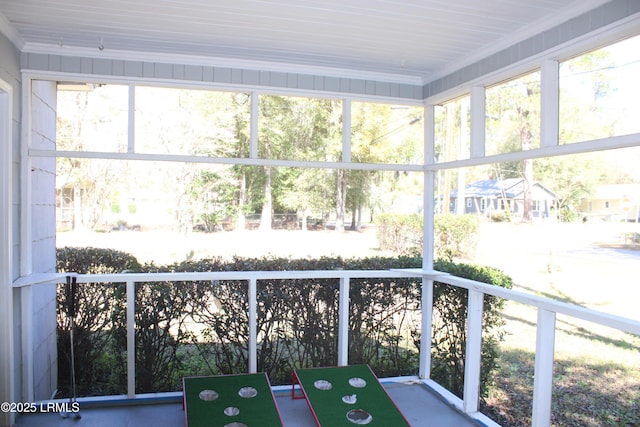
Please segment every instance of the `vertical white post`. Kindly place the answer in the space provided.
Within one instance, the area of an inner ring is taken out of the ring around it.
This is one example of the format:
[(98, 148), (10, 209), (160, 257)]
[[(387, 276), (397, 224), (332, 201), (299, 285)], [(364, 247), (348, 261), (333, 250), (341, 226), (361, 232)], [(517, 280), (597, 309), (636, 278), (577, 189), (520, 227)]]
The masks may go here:
[(558, 146), (559, 142), (559, 65), (557, 61), (550, 60), (546, 60), (542, 62), (541, 71), (541, 136), (540, 147)]
[[(434, 189), (435, 178), (434, 171), (425, 169), (423, 183), (423, 190), (424, 194), (423, 203), (423, 268), (429, 270), (433, 270), (434, 248), (434, 240), (433, 236), (435, 204), (435, 187)], [(433, 165), (435, 161), (435, 138), (434, 109), (434, 105), (426, 105), (424, 112), (424, 157), (425, 165)]]
[(249, 320), (249, 331), (248, 354), (248, 359), (249, 365), (248, 367), (249, 373), (257, 373), (257, 280), (253, 278), (249, 280), (248, 287)]
[(129, 280), (126, 283), (126, 305), (127, 341), (127, 394), (128, 398), (135, 398), (136, 381), (135, 376), (136, 369), (135, 368), (136, 358), (135, 335), (135, 282)]
[[(459, 151), (458, 155), (460, 159), (464, 159), (466, 155), (466, 144), (469, 137), (470, 139), (469, 129), (467, 125), (467, 119), (469, 108), (465, 99), (462, 99), (460, 103), (460, 122)], [(457, 190), (456, 209), (456, 214), (461, 215), (465, 213), (466, 208), (465, 185), (466, 187), (465, 172), (465, 168), (458, 168)]]
[(250, 158), (254, 159), (258, 158), (258, 137), (259, 125), (258, 121), (259, 117), (259, 96), (257, 92), (251, 92), (250, 117)]
[(486, 91), (484, 87), (476, 87), (471, 87), (470, 98), (470, 114), (471, 122), (470, 126), (471, 138), (471, 158), (479, 158), (485, 156), (486, 124)]
[(557, 313), (539, 308), (538, 311), (535, 362), (533, 398), (532, 427), (546, 427), (550, 426), (552, 395), (554, 354), (556, 314)]
[(464, 412), (469, 413), (473, 413), (478, 411), (480, 384), (481, 358), (482, 330), (484, 293), (469, 289), (468, 294), (467, 335), (464, 378), (463, 407)]
[(423, 379), (430, 379), (431, 357), (432, 320), (433, 302), (433, 280), (423, 278), (422, 281), (421, 306), (421, 335), (419, 361), (419, 377)]
[[(13, 402), (17, 400), (14, 393), (16, 378), (20, 377), (15, 373), (14, 336), (13, 299), (14, 291), (12, 285), (13, 278), (12, 257), (13, 246), (12, 237), (13, 217), (12, 194), (13, 190), (12, 167), (12, 118), (13, 114), (12, 87), (0, 78), (0, 341), (2, 345), (0, 349), (0, 370), (3, 374), (3, 381), (0, 381), (0, 402)], [(15, 414), (6, 412), (0, 414), (0, 425), (13, 425), (15, 418)]]
[[(433, 280), (423, 278), (422, 283), (421, 310), (421, 333), (419, 367), (419, 377), (425, 379), (430, 378), (433, 299)], [(434, 202), (435, 195), (434, 186), (434, 171), (425, 169), (423, 184), (424, 188), (423, 209), (423, 258), (422, 267), (426, 270), (433, 270), (434, 246), (433, 232), (434, 226), (434, 213), (435, 209)], [(424, 154), (425, 164), (433, 164), (435, 160), (434, 111), (434, 105), (425, 105), (424, 114)]]
[(34, 401), (35, 394), (34, 385), (34, 360), (33, 356), (34, 352), (33, 335), (34, 331), (33, 318), (33, 291), (31, 285), (22, 288), (20, 292), (21, 308), (21, 322), (22, 358), (23, 366), (22, 373), (23, 377), (22, 386), (22, 400), (30, 402)]
[(348, 366), (348, 344), (349, 322), (349, 295), (350, 281), (348, 277), (340, 277), (339, 298), (339, 315), (338, 338), (338, 366)]
[(342, 115), (342, 157), (341, 161), (345, 163), (351, 162), (351, 100), (345, 98), (342, 103), (343, 110)]
[(127, 149), (127, 153), (135, 153), (135, 87), (134, 83), (129, 85), (128, 102), (128, 134)]

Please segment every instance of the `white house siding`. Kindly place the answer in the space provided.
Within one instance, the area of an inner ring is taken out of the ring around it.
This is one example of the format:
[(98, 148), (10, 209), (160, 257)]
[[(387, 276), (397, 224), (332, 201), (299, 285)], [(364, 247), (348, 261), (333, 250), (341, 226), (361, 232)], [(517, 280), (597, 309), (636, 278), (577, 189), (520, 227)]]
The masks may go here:
[[(55, 181), (56, 163), (54, 158), (40, 158), (32, 158), (30, 170), (32, 185), (31, 201), (32, 217), (31, 253), (32, 257), (32, 273), (50, 273), (56, 271), (55, 214)], [(56, 285), (40, 285), (33, 288), (31, 295), (32, 316), (32, 337), (34, 369), (33, 376), (34, 398), (38, 400), (50, 398), (57, 385), (56, 314)], [(55, 149), (56, 123), (56, 82), (32, 81), (31, 128), (31, 144), (34, 149)]]
[(640, 221), (640, 184), (613, 184), (611, 185), (603, 185), (596, 188), (595, 194), (591, 197), (583, 200), (580, 205), (580, 213), (586, 217), (591, 217), (614, 221)]

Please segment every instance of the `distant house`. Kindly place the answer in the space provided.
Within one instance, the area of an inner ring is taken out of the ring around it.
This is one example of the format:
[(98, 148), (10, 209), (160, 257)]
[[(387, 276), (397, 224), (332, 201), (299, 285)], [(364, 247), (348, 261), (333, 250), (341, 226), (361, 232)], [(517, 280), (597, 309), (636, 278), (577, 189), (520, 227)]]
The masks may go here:
[(583, 216), (587, 218), (593, 217), (606, 220), (617, 221), (640, 221), (640, 184), (615, 184), (611, 185), (602, 185), (597, 188), (592, 196), (581, 201), (580, 207), (580, 211)]
[[(524, 210), (524, 180), (520, 178), (499, 180), (480, 180), (467, 185), (464, 191), (464, 213), (475, 213), (489, 216), (497, 214), (506, 214), (517, 217), (521, 217)], [(550, 211), (555, 204), (556, 194), (539, 183), (535, 182), (531, 186), (532, 211), (534, 218), (544, 218), (550, 216)], [(458, 194), (457, 190), (451, 193), (450, 207), (452, 212), (457, 212)]]

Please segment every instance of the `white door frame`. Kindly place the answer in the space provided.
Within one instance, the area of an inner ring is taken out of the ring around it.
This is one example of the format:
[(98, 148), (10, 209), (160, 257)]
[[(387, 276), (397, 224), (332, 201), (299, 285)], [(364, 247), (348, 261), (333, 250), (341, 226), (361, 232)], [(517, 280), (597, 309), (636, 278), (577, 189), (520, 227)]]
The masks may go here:
[[(4, 373), (0, 384), (0, 402), (15, 402), (15, 383), (16, 379), (14, 354), (13, 307), (12, 242), (12, 213), (13, 209), (12, 196), (13, 191), (12, 178), (13, 165), (12, 163), (13, 87), (0, 78), (0, 344), (0, 372)], [(10, 413), (0, 412), (0, 425), (11, 425), (15, 422), (14, 415)]]

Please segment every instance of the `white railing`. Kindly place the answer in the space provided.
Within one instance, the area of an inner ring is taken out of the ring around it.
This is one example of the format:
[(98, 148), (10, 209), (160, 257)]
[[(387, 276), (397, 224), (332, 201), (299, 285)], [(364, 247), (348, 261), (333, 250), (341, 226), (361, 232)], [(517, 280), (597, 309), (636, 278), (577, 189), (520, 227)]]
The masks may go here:
[[(93, 274), (75, 275), (78, 283), (126, 283), (127, 331), (127, 398), (135, 398), (135, 283), (186, 281), (232, 280), (248, 282), (249, 321), (248, 372), (257, 372), (257, 284), (258, 280), (277, 279), (339, 279), (339, 312), (337, 365), (348, 364), (348, 332), (350, 279), (363, 278), (391, 278), (422, 277), (423, 294), (422, 336), (431, 336), (431, 312), (434, 280), (449, 285), (468, 289), (467, 340), (463, 400), (457, 397), (429, 379), (430, 340), (422, 340), (421, 356), (420, 376), (425, 382), (457, 408), (473, 418), (480, 419), (486, 424), (493, 424), (490, 420), (478, 412), (480, 380), (483, 305), (484, 295), (491, 295), (535, 307), (538, 311), (533, 396), (532, 427), (550, 426), (553, 377), (554, 345), (557, 314), (566, 315), (640, 336), (640, 322), (529, 294), (437, 272), (417, 269), (388, 270), (241, 271), (225, 272), (132, 273), (128, 274)], [(34, 275), (30, 278), (22, 278), (14, 283), (14, 287), (26, 290), (37, 284), (59, 281), (65, 275), (45, 276)]]
[(348, 365), (349, 279), (354, 278), (398, 278), (404, 275), (384, 270), (347, 270), (321, 271), (268, 271), (250, 272), (246, 271), (230, 272), (191, 272), (169, 273), (150, 273), (77, 275), (77, 283), (126, 283), (127, 331), (127, 394), (129, 398), (135, 398), (135, 283), (189, 281), (248, 281), (248, 311), (249, 331), (248, 354), (248, 373), (257, 373), (257, 281), (272, 279), (340, 279), (339, 296), (338, 350), (336, 363), (340, 366)]
[(483, 300), (484, 295), (491, 295), (534, 307), (538, 310), (536, 326), (537, 326), (534, 377), (532, 421), (532, 427), (546, 427), (550, 426), (553, 377), (554, 347), (556, 324), (556, 315), (561, 314), (609, 327), (640, 336), (640, 322), (557, 301), (454, 276), (439, 276), (438, 282), (468, 289), (469, 293), (467, 349), (466, 350), (463, 410), (467, 413), (474, 413), (478, 409), (480, 364), (480, 349)]

